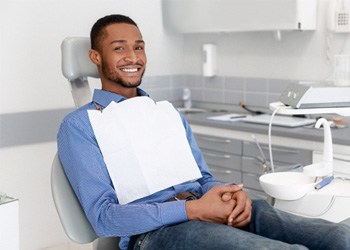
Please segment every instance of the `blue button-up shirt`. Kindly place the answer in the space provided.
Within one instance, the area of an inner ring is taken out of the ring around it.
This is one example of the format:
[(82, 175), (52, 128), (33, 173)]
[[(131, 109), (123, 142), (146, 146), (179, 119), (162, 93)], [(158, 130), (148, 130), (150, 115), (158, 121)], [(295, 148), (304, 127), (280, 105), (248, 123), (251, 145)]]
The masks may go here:
[[(127, 99), (122, 96), (114, 93), (101, 90), (95, 90), (92, 102), (74, 111), (66, 116), (61, 125), (58, 134), (58, 154), (66, 174), (89, 220), (97, 235), (101, 237), (112, 237), (117, 236), (121, 237), (120, 248), (126, 250), (131, 236), (154, 230), (172, 224), (188, 221), (185, 206), (185, 201), (165, 202), (180, 192), (191, 191), (203, 194), (216, 185), (220, 185), (210, 173), (192, 133), (188, 123), (181, 114), (183, 124), (186, 130), (186, 135), (194, 157), (203, 177), (195, 182), (188, 182), (177, 185), (125, 205), (120, 205), (106, 166), (89, 120), (87, 110), (103, 109), (112, 102), (121, 102)], [(144, 96), (148, 94), (138, 88), (138, 96)]]

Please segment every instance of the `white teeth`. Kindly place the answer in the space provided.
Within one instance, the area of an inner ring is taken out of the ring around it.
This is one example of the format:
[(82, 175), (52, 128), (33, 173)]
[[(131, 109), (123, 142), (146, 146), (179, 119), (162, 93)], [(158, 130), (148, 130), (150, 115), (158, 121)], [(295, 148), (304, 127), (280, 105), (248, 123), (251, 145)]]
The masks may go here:
[(122, 68), (121, 70), (124, 72), (133, 73), (131, 72), (136, 72), (139, 70), (136, 68)]

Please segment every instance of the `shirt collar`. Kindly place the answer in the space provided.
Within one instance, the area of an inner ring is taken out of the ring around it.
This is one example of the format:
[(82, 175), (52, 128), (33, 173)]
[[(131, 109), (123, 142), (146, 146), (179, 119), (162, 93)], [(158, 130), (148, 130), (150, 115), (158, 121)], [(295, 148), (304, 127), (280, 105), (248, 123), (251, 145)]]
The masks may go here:
[[(93, 102), (97, 104), (103, 108), (107, 107), (112, 101), (117, 102), (115, 103), (121, 102), (127, 99), (123, 96), (112, 92), (96, 89), (94, 91), (93, 98)], [(139, 88), (137, 88), (137, 95), (140, 96), (149, 96), (145, 91)]]

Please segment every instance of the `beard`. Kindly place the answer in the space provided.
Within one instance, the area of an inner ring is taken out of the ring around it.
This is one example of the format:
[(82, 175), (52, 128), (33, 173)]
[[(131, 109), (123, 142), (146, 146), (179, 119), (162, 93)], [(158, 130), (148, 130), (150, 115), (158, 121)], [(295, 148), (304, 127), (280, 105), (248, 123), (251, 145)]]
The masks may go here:
[(106, 66), (103, 62), (102, 64), (102, 70), (104, 77), (113, 82), (126, 88), (134, 88), (138, 87), (141, 83), (142, 82), (142, 78), (145, 72), (145, 70), (144, 70), (139, 78), (137, 77), (136, 76), (134, 81), (129, 81), (125, 80), (116, 72), (115, 68), (113, 68)]

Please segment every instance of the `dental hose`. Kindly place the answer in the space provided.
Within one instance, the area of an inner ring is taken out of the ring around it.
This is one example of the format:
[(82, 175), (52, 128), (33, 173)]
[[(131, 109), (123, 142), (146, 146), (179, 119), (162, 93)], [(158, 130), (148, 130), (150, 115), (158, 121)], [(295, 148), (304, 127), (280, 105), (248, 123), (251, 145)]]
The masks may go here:
[(265, 113), (261, 111), (259, 111), (253, 110), (247, 107), (246, 106), (243, 101), (240, 101), (239, 105), (244, 109), (249, 112), (256, 115), (263, 114)]

